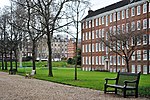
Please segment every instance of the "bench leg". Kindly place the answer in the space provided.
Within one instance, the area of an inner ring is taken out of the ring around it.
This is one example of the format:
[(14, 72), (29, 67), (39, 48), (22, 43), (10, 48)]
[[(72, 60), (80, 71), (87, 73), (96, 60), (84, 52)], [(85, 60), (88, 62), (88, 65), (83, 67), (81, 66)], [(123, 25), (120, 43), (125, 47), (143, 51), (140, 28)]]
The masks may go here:
[(107, 88), (106, 84), (104, 84), (104, 92), (106, 95)]
[(135, 89), (135, 98), (138, 98), (138, 89)]
[(115, 94), (117, 94), (117, 88), (115, 88)]
[(123, 89), (123, 95), (125, 99), (126, 97), (126, 89)]

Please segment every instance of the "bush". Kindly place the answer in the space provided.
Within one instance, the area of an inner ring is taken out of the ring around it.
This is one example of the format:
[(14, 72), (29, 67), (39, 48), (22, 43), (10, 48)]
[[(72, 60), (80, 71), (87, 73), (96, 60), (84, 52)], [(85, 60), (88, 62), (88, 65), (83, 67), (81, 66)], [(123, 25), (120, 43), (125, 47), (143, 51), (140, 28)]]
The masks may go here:
[(75, 64), (75, 60), (71, 58), (70, 57), (67, 61), (68, 64)]

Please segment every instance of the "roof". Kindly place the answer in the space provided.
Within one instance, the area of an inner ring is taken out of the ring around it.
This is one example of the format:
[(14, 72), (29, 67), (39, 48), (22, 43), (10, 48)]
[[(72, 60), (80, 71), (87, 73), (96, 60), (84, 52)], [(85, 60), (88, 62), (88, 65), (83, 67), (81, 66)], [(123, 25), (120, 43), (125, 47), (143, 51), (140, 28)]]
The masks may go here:
[(130, 3), (130, 4), (135, 2), (142, 1), (140, 0), (124, 0), (120, 1), (110, 5), (97, 10), (90, 12), (91, 13), (87, 15), (84, 19), (86, 19), (97, 15), (100, 14), (113, 10), (117, 8), (123, 7), (124, 6)]

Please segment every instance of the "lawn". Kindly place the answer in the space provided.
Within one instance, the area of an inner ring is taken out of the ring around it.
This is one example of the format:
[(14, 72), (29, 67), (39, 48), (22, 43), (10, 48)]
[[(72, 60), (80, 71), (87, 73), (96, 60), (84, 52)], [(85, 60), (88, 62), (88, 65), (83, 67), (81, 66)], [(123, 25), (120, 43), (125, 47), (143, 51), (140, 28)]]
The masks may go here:
[[(42, 80), (50, 81), (54, 82), (59, 83), (70, 85), (81, 87), (94, 89), (98, 90), (102, 90), (103, 92), (104, 86), (103, 88), (104, 84), (105, 80), (103, 80), (107, 77), (108, 78), (112, 78), (116, 77), (117, 74), (116, 73), (102, 72), (97, 72), (91, 71), (93, 72), (87, 71), (81, 71), (80, 67), (79, 69), (78, 67), (78, 79), (76, 82), (74, 79), (74, 68), (67, 68), (57, 67), (53, 67), (53, 71), (54, 77), (48, 77), (48, 68), (46, 67), (39, 67), (41, 68), (37, 68), (37, 75), (36, 73), (35, 78)], [(150, 97), (150, 79), (149, 81), (150, 75), (141, 75), (139, 86), (139, 94), (142, 96)], [(31, 72), (31, 68), (19, 68), (18, 70), (20, 75), (21, 74), (24, 75), (26, 71), (27, 72)]]
[[(47, 63), (48, 62), (36, 62), (37, 69), (37, 73), (34, 77), (41, 80), (44, 80), (58, 83), (70, 85), (81, 87), (94, 89), (103, 91), (104, 87), (105, 78), (112, 78), (116, 77), (117, 73), (104, 72), (88, 71), (82, 71), (79, 67), (78, 70), (78, 80), (75, 81), (74, 78), (74, 68), (67, 68), (65, 67), (69, 65), (65, 64), (67, 63), (62, 61), (63, 62), (53, 62), (53, 73), (54, 77), (48, 77), (48, 68), (46, 67)], [(148, 75), (141, 75), (139, 86), (139, 93), (141, 96), (145, 96), (150, 98), (150, 78), (150, 74)], [(32, 66), (31, 62), (23, 62), (23, 66), (25, 67), (18, 68), (18, 74), (23, 75), (25, 75), (25, 73), (30, 73), (32, 69), (33, 68), (28, 66)], [(9, 67), (9, 62), (8, 65)], [(64, 67), (61, 67), (62, 66)]]

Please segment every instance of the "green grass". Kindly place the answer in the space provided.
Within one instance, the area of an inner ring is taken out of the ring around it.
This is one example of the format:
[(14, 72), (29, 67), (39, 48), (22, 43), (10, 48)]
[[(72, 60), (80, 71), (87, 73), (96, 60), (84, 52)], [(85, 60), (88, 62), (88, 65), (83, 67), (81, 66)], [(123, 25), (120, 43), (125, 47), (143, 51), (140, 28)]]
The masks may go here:
[[(37, 70), (37, 75), (36, 73), (35, 78), (42, 80), (44, 80), (58, 83), (70, 85), (81, 87), (94, 89), (103, 91), (104, 87), (105, 80), (103, 79), (108, 78), (112, 78), (116, 77), (117, 74), (116, 73), (102, 72), (97, 72), (91, 71), (93, 72), (87, 71), (81, 71), (80, 67), (79, 69), (78, 67), (78, 79), (76, 82), (74, 79), (74, 68), (66, 68), (67, 65), (66, 62), (53, 62), (53, 73), (54, 77), (48, 77), (48, 68), (43, 66), (47, 65), (47, 62), (36, 62)], [(139, 86), (139, 92), (140, 96), (150, 97), (150, 82), (149, 77), (150, 79), (150, 74), (148, 75), (141, 75)], [(21, 67), (23, 68), (18, 68), (18, 74), (21, 75), (25, 75), (25, 73), (30, 73), (32, 69), (32, 67)], [(23, 66), (32, 66), (31, 62), (23, 62)], [(59, 67), (56, 67), (57, 66)], [(61, 67), (62, 66), (64, 67)]]
[[(63, 84), (71, 85), (81, 87), (94, 89), (98, 90), (102, 90), (103, 92), (105, 80), (103, 79), (108, 78), (112, 78), (116, 77), (117, 74), (115, 73), (103, 72), (99, 72), (81, 71), (78, 67), (78, 79), (76, 82), (74, 79), (74, 68), (68, 68), (54, 67), (53, 69), (53, 73), (54, 77), (48, 77), (48, 68), (40, 67), (42, 68), (37, 68), (37, 75), (36, 73), (35, 78), (42, 80), (50, 81)], [(141, 96), (150, 97), (150, 91), (149, 93), (150, 87), (150, 79), (149, 81), (150, 75), (141, 75), (141, 77), (139, 85), (139, 93)], [(31, 68), (19, 68), (19, 74), (20, 74), (24, 75), (26, 70), (26, 72), (31, 72)]]

